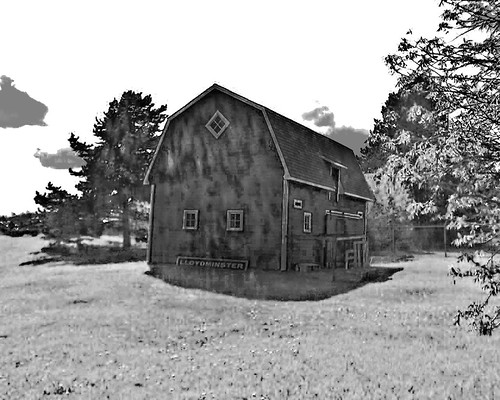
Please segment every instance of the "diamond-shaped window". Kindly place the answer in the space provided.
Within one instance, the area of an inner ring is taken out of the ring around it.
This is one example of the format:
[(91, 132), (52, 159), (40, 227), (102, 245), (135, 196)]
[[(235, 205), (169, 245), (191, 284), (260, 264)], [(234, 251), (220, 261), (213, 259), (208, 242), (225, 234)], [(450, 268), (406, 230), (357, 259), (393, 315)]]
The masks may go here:
[(229, 125), (229, 121), (217, 110), (216, 112), (208, 122), (205, 126), (212, 134), (217, 140)]

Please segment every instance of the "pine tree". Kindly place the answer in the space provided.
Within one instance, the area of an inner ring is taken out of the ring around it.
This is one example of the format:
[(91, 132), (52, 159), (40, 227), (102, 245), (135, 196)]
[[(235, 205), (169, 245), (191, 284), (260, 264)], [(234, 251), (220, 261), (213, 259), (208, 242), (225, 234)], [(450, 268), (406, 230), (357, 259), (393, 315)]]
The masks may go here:
[(93, 145), (80, 141), (79, 137), (71, 133), (69, 141), (71, 148), (87, 163), (78, 171), (69, 170), (72, 175), (83, 178), (76, 188), (82, 192), (82, 200), (85, 204), (87, 215), (93, 216), (95, 225), (106, 216), (115, 215), (120, 215), (124, 249), (130, 247), (131, 241), (130, 229), (131, 207), (134, 201), (144, 201), (148, 199), (147, 188), (143, 186), (143, 180), (158, 141), (160, 126), (166, 117), (166, 104), (156, 108), (149, 94), (143, 97), (142, 93), (127, 91), (122, 94), (120, 100), (113, 99), (102, 118), (96, 118), (93, 131), (98, 143)]
[(46, 188), (47, 192), (42, 194), (37, 191), (34, 199), (35, 203), (41, 207), (38, 211), (42, 218), (44, 230), (48, 237), (55, 239), (58, 241), (67, 240), (82, 233), (81, 214), (80, 204), (77, 196), (72, 195), (60, 187), (56, 186), (49, 182)]

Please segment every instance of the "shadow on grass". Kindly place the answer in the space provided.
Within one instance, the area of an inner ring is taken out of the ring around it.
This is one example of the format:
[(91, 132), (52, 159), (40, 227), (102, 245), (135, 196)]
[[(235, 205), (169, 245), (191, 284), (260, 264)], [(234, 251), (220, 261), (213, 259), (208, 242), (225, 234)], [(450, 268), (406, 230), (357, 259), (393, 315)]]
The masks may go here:
[(346, 269), (324, 270), (305, 272), (285, 271), (287, 272), (254, 270), (240, 271), (209, 269), (171, 265), (151, 265), (149, 270), (146, 274), (153, 276), (173, 285), (188, 288), (193, 288), (250, 299), (289, 301), (315, 301), (324, 299), (353, 290), (371, 282), (382, 282), (390, 279), (393, 274), (402, 270), (404, 268), (375, 267)]
[(146, 249), (133, 247), (129, 249), (125, 249), (116, 246), (90, 245), (82, 245), (77, 248), (64, 245), (53, 245), (42, 248), (40, 253), (41, 257), (33, 260), (21, 263), (20, 266), (29, 265), (39, 265), (54, 262), (63, 262), (76, 265), (95, 264), (122, 263), (125, 262), (144, 261), (146, 258)]

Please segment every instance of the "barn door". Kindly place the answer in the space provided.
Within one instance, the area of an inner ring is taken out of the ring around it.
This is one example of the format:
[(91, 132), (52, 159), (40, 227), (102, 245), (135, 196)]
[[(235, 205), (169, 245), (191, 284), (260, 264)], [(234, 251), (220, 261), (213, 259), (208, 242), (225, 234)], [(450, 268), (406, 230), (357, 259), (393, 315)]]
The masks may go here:
[(335, 239), (331, 238), (326, 239), (326, 244), (325, 251), (326, 249), (325, 259), (326, 263), (325, 263), (327, 268), (335, 268), (335, 253), (336, 243)]

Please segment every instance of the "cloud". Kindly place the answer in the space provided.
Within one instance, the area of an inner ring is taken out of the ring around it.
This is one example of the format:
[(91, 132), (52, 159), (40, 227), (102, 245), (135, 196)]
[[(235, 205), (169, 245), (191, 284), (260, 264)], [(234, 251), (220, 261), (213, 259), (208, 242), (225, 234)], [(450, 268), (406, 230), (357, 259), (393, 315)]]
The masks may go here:
[(343, 126), (329, 131), (325, 134), (334, 140), (352, 149), (357, 156), (361, 155), (360, 150), (365, 146), (365, 142), (369, 135), (369, 131), (365, 129), (359, 129), (352, 127)]
[(335, 123), (333, 111), (332, 113), (327, 106), (320, 106), (310, 111), (303, 113), (302, 117), (305, 121), (309, 121), (313, 122), (315, 126), (329, 128), (323, 134), (344, 145), (352, 149), (356, 155), (360, 155), (360, 149), (365, 145), (364, 143), (369, 134), (368, 130), (344, 126), (337, 128)]
[(39, 158), (42, 166), (49, 168), (58, 169), (80, 168), (85, 165), (85, 161), (78, 156), (71, 148), (64, 148), (57, 150), (56, 154), (52, 154), (45, 152), (41, 152), (39, 148), (34, 155), (35, 158)]
[(13, 80), (3, 74), (0, 78), (0, 128), (18, 128), (27, 125), (32, 125), (47, 126), (44, 120), (49, 108), (42, 103), (32, 98), (25, 92), (18, 90), (13, 84)]
[(328, 127), (332, 129), (335, 127), (334, 115), (327, 106), (321, 106), (323, 107), (318, 107), (312, 110), (313, 111), (306, 112), (302, 114), (302, 118), (307, 121), (312, 121), (316, 127)]

